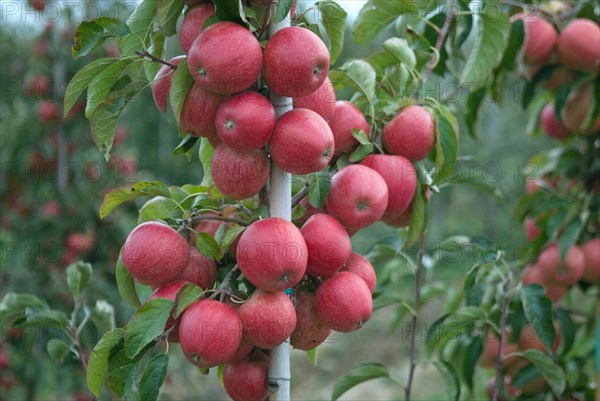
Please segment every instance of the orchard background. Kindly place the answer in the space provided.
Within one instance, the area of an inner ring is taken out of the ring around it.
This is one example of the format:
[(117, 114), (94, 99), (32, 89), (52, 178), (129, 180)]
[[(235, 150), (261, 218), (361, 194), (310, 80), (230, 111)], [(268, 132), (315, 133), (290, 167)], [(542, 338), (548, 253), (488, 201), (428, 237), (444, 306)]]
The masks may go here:
[[(597, 400), (599, 362), (598, 283), (588, 272), (598, 268), (598, 217), (599, 139), (598, 132), (599, 8), (594, 2), (432, 1), (300, 1), (290, 22), (320, 34), (331, 55), (330, 77), (338, 100), (351, 100), (367, 118), (373, 142), (356, 132), (355, 148), (331, 166), (336, 170), (383, 148), (381, 128), (412, 102), (429, 107), (436, 119), (436, 146), (425, 160), (414, 163), (419, 181), (409, 228), (394, 228), (380, 222), (352, 234), (352, 251), (368, 257), (378, 275), (372, 317), (358, 332), (333, 334), (313, 352), (291, 352), (291, 399), (468, 399)], [(118, 255), (132, 228), (145, 220), (163, 220), (177, 229), (190, 216), (173, 211), (172, 202), (184, 204), (181, 188), (192, 191), (187, 211), (205, 216), (208, 209), (223, 216), (241, 203), (224, 198), (205, 173), (212, 151), (205, 139), (197, 141), (179, 133), (176, 112), (182, 105), (171, 99), (166, 115), (157, 111), (148, 82), (152, 81), (161, 63), (135, 54), (136, 49), (165, 61), (182, 54), (178, 37), (184, 12), (191, 8), (179, 1), (145, 2), (2, 1), (1, 6), (1, 248), (2, 278), (0, 374), (1, 397), (8, 400), (37, 399), (119, 399), (227, 399), (219, 380), (224, 371), (215, 367), (205, 376), (185, 359), (178, 345), (161, 337), (164, 326), (148, 329), (141, 354), (132, 359), (115, 334), (124, 327), (125, 337), (138, 334), (130, 323), (137, 299), (144, 304), (153, 290), (130, 279)], [(229, 20), (251, 29), (265, 46), (269, 21), (285, 18), (293, 2), (280, 0), (271, 14), (262, 6), (215, 0), (217, 15), (207, 25)], [(224, 255), (232, 241), (223, 232), (198, 236), (194, 244), (205, 257), (220, 259), (216, 290), (232, 267)], [(328, 194), (330, 169), (293, 180), (294, 195), (302, 191), (306, 180), (311, 203), (323, 203)], [(78, 72), (100, 58), (122, 63), (109, 74), (88, 77), (87, 96), (66, 86)], [(265, 191), (235, 215), (248, 223), (268, 217)], [(596, 21), (596, 29), (578, 31), (564, 49), (552, 32), (563, 32), (573, 19)], [(189, 285), (174, 309), (181, 310), (200, 295)], [(109, 192), (132, 186), (147, 196), (131, 197), (129, 191)], [(114, 340), (114, 350), (95, 346), (103, 338)], [(185, 95), (186, 74), (172, 77)], [(127, 104), (115, 127), (105, 124)], [(240, 280), (242, 295), (243, 300), (253, 288)], [(573, 277), (561, 275), (561, 255)], [(293, 216), (300, 219), (304, 209), (295, 206)], [(571, 246), (589, 244), (582, 250), (570, 252)], [(254, 88), (266, 95), (264, 82)], [(173, 304), (161, 303), (167, 315)], [(239, 234), (244, 224), (228, 232)], [(63, 118), (64, 105), (73, 106)]]

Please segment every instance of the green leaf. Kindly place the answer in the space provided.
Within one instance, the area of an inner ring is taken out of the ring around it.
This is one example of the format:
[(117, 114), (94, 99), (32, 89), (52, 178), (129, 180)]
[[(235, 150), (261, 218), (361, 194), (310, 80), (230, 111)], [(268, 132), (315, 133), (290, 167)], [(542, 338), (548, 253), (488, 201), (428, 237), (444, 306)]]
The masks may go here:
[[(155, 32), (150, 35), (150, 45), (147, 51), (152, 55), (157, 58), (162, 59), (164, 54), (165, 36), (159, 32)], [(145, 59), (143, 65), (146, 78), (149, 82), (153, 82), (159, 70), (164, 64)], [(165, 4), (161, 2), (160, 4)]]
[(364, 364), (341, 377), (336, 383), (332, 393), (331, 400), (334, 401), (338, 399), (346, 392), (357, 385), (370, 380), (383, 378), (395, 382), (391, 377), (386, 367), (380, 364), (374, 363), (367, 363), (369, 364)]
[(415, 68), (416, 64), (416, 56), (414, 52), (405, 39), (395, 37), (387, 40), (381, 46), (399, 62), (405, 65), (409, 68)]
[(90, 63), (85, 66), (75, 74), (69, 83), (65, 91), (64, 100), (64, 116), (66, 117), (77, 100), (93, 79), (97, 77), (102, 71), (117, 60), (112, 58), (101, 58)]
[(411, 243), (415, 241), (424, 233), (427, 226), (428, 216), (428, 208), (425, 194), (422, 188), (418, 187), (413, 199), (412, 203), (411, 220), (407, 236), (407, 243)]
[(436, 152), (435, 162), (436, 166), (433, 181), (434, 184), (440, 184), (451, 175), (455, 167), (458, 154), (458, 140), (457, 135), (451, 123), (440, 113), (436, 113), (436, 142), (435, 146)]
[(246, 228), (238, 224), (232, 224), (230, 225), (223, 225), (224, 229), (220, 234), (218, 230), (215, 235), (215, 239), (217, 242), (221, 251), (221, 254), (225, 254), (229, 248), (238, 237)]
[(316, 4), (321, 15), (320, 21), (325, 29), (329, 40), (330, 61), (333, 65), (342, 52), (347, 14), (341, 6), (332, 1), (322, 1)]
[(353, 163), (355, 163), (365, 158), (371, 154), (373, 153), (374, 148), (373, 144), (370, 143), (366, 145), (360, 145), (350, 156), (349, 161)]
[(117, 328), (106, 333), (94, 347), (90, 355), (87, 368), (87, 384), (90, 391), (98, 398), (100, 398), (102, 384), (106, 376), (108, 361), (111, 349), (123, 339), (125, 332), (125, 330), (121, 328)]
[(243, 11), (241, 8), (241, 2), (238, 0), (213, 0), (215, 7), (215, 13), (219, 20), (224, 21), (242, 22), (242, 19), (240, 17)]
[(483, 351), (483, 338), (481, 335), (477, 335), (473, 337), (472, 336), (471, 341), (465, 350), (462, 368), (462, 376), (465, 382), (470, 389), (474, 388), (473, 387), (473, 378), (476, 366), (481, 355)]
[(116, 263), (116, 280), (118, 288), (119, 293), (124, 301), (134, 307), (140, 306), (140, 301), (137, 294), (135, 287), (135, 282), (133, 278), (127, 270), (124, 265), (122, 261), (122, 250), (121, 248), (118, 259)]
[(103, 333), (113, 329), (115, 326), (115, 320), (114, 307), (105, 300), (97, 300), (94, 306), (90, 311), (90, 319)]
[(151, 30), (153, 20), (156, 14), (156, 8), (159, 2), (155, 0), (144, 0), (135, 10), (128, 19), (127, 21), (131, 34), (128, 35), (119, 39), (119, 46), (123, 56), (129, 56), (135, 54), (135, 50), (145, 50), (148, 37)]
[(25, 312), (27, 324), (53, 327), (68, 332), (67, 323), (68, 323), (68, 319), (65, 313), (61, 311), (51, 309), (43, 310), (32, 308), (26, 308)]
[(9, 292), (5, 295), (0, 303), (0, 322), (5, 323), (17, 316), (24, 315), (27, 308), (32, 308), (36, 309), (47, 310), (48, 308), (47, 304), (36, 296), (29, 294), (21, 294)]
[(406, 13), (419, 15), (419, 9), (415, 2), (411, 0), (398, 0), (394, 1), (384, 0), (369, 0), (363, 7), (360, 12), (353, 25), (353, 38), (356, 43), (366, 45), (381, 31), (393, 22), (397, 17)]
[(562, 355), (566, 355), (568, 353), (575, 342), (575, 338), (577, 330), (575, 323), (570, 316), (569, 313), (562, 309), (557, 309), (554, 313), (555, 318), (559, 325), (560, 329), (562, 347), (561, 352)]
[(564, 260), (566, 256), (568, 251), (577, 241), (585, 225), (579, 217), (576, 217), (567, 224), (565, 228), (563, 233), (558, 240), (560, 255), (561, 260)]
[(204, 292), (201, 288), (196, 285), (192, 283), (188, 283), (183, 286), (178, 292), (176, 296), (174, 317), (177, 318), (190, 306), (197, 301), (202, 298)]
[(318, 351), (319, 347), (318, 346), (310, 350), (306, 351), (306, 353), (310, 361), (313, 366), (317, 366), (318, 364)]
[(184, 0), (172, 0), (170, 1), (164, 1), (158, 2), (156, 12), (158, 25), (161, 30), (166, 36), (170, 36), (176, 33), (176, 27), (177, 21), (183, 9), (184, 5)]
[(174, 304), (171, 300), (163, 298), (156, 298), (145, 303), (138, 308), (132, 318), (127, 324), (125, 328), (125, 350), (128, 357), (133, 358), (147, 345), (158, 337), (162, 335)]
[(326, 198), (328, 196), (331, 184), (331, 177), (328, 173), (320, 172), (309, 175), (309, 187), (308, 200), (311, 205), (316, 208), (322, 208)]
[(123, 188), (112, 190), (106, 194), (100, 207), (100, 218), (104, 218), (115, 208), (123, 203), (137, 198), (141, 196), (162, 196), (169, 197), (170, 193), (168, 189), (165, 185), (158, 181), (150, 182), (143, 181), (134, 184), (132, 187), (127, 189)]
[(467, 83), (479, 87), (485, 84), (492, 71), (500, 62), (507, 44), (511, 26), (507, 15), (503, 13), (498, 13), (490, 9), (493, 7), (484, 7), (482, 3), (478, 3), (483, 10), (478, 16), (476, 28), (477, 34), (474, 44), (460, 79), (460, 85)]
[(530, 349), (523, 352), (514, 353), (513, 355), (522, 356), (531, 362), (540, 372), (543, 377), (550, 386), (555, 396), (560, 397), (565, 389), (566, 385), (566, 378), (563, 369), (557, 364), (553, 360), (550, 356), (536, 349)]
[(501, 64), (502, 68), (510, 71), (514, 69), (515, 61), (520, 49), (524, 42), (525, 38), (525, 30), (523, 21), (520, 19), (518, 19), (511, 24), (510, 33), (507, 46)]
[(203, 255), (208, 258), (213, 258), (219, 261), (222, 257), (221, 249), (216, 241), (210, 234), (204, 232), (200, 232), (196, 234), (195, 246), (197, 250)]
[(471, 306), (467, 306), (458, 310), (455, 314), (451, 315), (447, 321), (447, 323), (459, 323), (463, 324), (481, 322), (486, 320), (487, 316), (486, 312), (483, 308), (479, 307)]
[(50, 356), (57, 365), (61, 365), (69, 352), (69, 345), (63, 341), (58, 339), (50, 339), (47, 344), (47, 351)]
[(107, 367), (107, 380), (109, 388), (114, 392), (122, 399), (126, 399), (136, 378), (139, 364), (143, 356), (144, 352), (141, 352), (136, 358), (132, 359), (128, 358), (124, 350), (124, 343), (122, 339), (111, 351)]
[(535, 332), (542, 342), (546, 345), (547, 349), (551, 352), (555, 339), (555, 331), (552, 316), (552, 303), (545, 295), (545, 289), (538, 284), (531, 284), (523, 287), (521, 291), (521, 299), (526, 318), (533, 327)]
[(187, 154), (193, 147), (200, 138), (192, 136), (193, 135), (188, 134), (180, 143), (174, 150), (173, 153), (174, 155)]
[(68, 266), (66, 270), (67, 276), (67, 280), (68, 286), (74, 298), (78, 298), (81, 293), (87, 286), (91, 277), (92, 273), (92, 268), (91, 264), (78, 261)]
[(140, 381), (139, 389), (141, 401), (156, 401), (161, 387), (166, 377), (168, 362), (168, 354), (161, 354), (163, 355), (158, 355), (151, 359), (147, 366)]
[(203, 170), (203, 176), (201, 185), (208, 187), (214, 185), (214, 181), (210, 172), (211, 163), (212, 157), (214, 153), (214, 149), (210, 143), (207, 138), (202, 138), (199, 150), (199, 159), (201, 163)]
[(75, 34), (75, 41), (72, 47), (72, 56), (76, 59), (87, 54), (102, 44), (107, 38), (114, 37), (121, 37), (130, 33), (129, 27), (123, 22), (117, 19), (108, 17), (101, 17), (94, 20), (81, 22)]
[(85, 116), (89, 119), (92, 117), (97, 107), (105, 101), (110, 93), (114, 85), (128, 72), (128, 67), (134, 63), (138, 64), (142, 62), (142, 60), (136, 60), (130, 57), (120, 59), (112, 63), (97, 74), (91, 81), (88, 86)]
[[(293, 0), (279, 0), (277, 3), (277, 7), (275, 15), (273, 19), (273, 23), (278, 23), (286, 19), (290, 12), (292, 4), (293, 4)], [(224, 0), (227, 1), (229, 0)]]
[(338, 70), (332, 70), (330, 73), (330, 78), (336, 87), (340, 86), (349, 87), (364, 94), (371, 105), (375, 104), (375, 94), (376, 72), (372, 66), (367, 61), (356, 59), (345, 62)]
[(465, 116), (467, 131), (472, 138), (477, 139), (477, 131), (476, 133), (477, 121), (479, 116), (479, 112), (482, 103), (485, 98), (486, 92), (486, 88), (480, 88), (473, 91), (469, 92), (469, 96), (467, 102), (467, 110)]
[(443, 379), (445, 387), (445, 393), (449, 399), (457, 401), (460, 397), (460, 383), (455, 371), (453, 367), (448, 363), (444, 361), (432, 361), (433, 364), (441, 375)]
[(403, 302), (400, 294), (392, 293), (384, 293), (373, 300), (373, 311), (383, 308), (390, 305), (398, 304), (402, 304)]
[(139, 211), (138, 224), (149, 221), (175, 219), (182, 217), (182, 211), (177, 202), (172, 199), (161, 196), (157, 196), (147, 201)]
[(178, 125), (179, 123), (180, 115), (188, 92), (194, 82), (194, 81), (189, 71), (188, 62), (187, 58), (181, 60), (176, 69), (172, 79), (169, 95), (170, 103), (174, 115)]

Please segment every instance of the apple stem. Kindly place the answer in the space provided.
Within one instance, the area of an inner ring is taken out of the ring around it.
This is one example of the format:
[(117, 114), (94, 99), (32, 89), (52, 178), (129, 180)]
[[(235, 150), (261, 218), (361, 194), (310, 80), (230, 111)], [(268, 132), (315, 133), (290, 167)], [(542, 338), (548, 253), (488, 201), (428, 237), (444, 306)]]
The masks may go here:
[(239, 266), (236, 264), (233, 269), (229, 272), (227, 274), (219, 286), (220, 296), (219, 301), (223, 302), (225, 295), (227, 295), (231, 293), (231, 282), (233, 277), (239, 270)]
[(177, 66), (173, 64), (161, 59), (154, 56), (148, 52), (146, 51), (136, 51), (135, 54), (143, 58), (147, 58), (154, 62), (156, 62), (169, 66), (172, 70), (176, 70)]
[(497, 401), (500, 387), (500, 380), (504, 378), (502, 374), (503, 366), (504, 338), (510, 303), (510, 296), (509, 292), (512, 280), (512, 274), (509, 270), (504, 286), (504, 297), (501, 317), (500, 322), (500, 331), (498, 340), (499, 342), (496, 371), (492, 401)]
[(305, 183), (305, 186), (299, 191), (293, 197), (291, 202), (292, 208), (296, 206), (308, 195), (309, 191), (309, 187), (308, 183)]

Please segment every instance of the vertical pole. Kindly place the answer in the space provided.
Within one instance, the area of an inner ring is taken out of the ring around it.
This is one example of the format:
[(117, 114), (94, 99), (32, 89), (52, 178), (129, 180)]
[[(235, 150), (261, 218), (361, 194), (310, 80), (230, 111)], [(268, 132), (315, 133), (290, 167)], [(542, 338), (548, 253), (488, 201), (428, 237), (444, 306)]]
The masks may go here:
[[(60, 20), (54, 23), (52, 35), (52, 44), (55, 51), (54, 56), (56, 57), (53, 70), (53, 100), (56, 106), (63, 104), (63, 99), (65, 87), (65, 58), (67, 56), (57, 49), (64, 49), (62, 37), (64, 34)], [(67, 149), (68, 145), (65, 137), (64, 128), (64, 123), (62, 107), (59, 107), (59, 115), (57, 127), (56, 127), (58, 175), (57, 180), (57, 186), (63, 192), (67, 187), (70, 173), (67, 161)]]
[[(270, 401), (290, 401), (290, 383), (291, 379), (290, 368), (290, 343), (288, 338), (285, 342), (270, 352), (269, 381), (269, 387), (271, 391), (269, 398)], [(272, 165), (270, 181), (269, 197), (270, 199), (270, 215), (273, 217), (278, 217), (291, 221), (291, 175), (281, 170), (278, 166)], [(276, 114), (277, 118), (292, 108), (292, 98), (282, 97), (272, 93), (271, 98)], [(287, 18), (279, 23), (270, 25), (269, 30), (269, 36), (271, 37), (280, 29), (290, 26), (290, 20)], [(272, 14), (274, 16), (277, 4), (272, 4)]]

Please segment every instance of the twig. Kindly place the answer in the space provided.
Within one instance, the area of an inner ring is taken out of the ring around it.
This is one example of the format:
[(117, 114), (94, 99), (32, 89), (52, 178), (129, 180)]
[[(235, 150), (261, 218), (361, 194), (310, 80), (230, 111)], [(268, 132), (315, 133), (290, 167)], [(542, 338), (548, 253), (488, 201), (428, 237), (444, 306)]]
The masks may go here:
[(292, 208), (296, 206), (308, 195), (309, 191), (309, 187), (308, 182), (301, 190), (294, 195), (291, 202)]
[(409, 374), (406, 386), (404, 387), (405, 397), (405, 401), (410, 401), (412, 385), (416, 366), (416, 359), (417, 355), (416, 350), (416, 332), (418, 321), (418, 310), (420, 302), (421, 292), (421, 287), (420, 289), (423, 266), (423, 258), (425, 247), (424, 234), (419, 239), (419, 246), (417, 266), (415, 274), (415, 289), (414, 312), (412, 320), (412, 325), (410, 351), (410, 359)]
[(203, 215), (199, 215), (201, 216), (196, 216), (189, 219), (188, 222), (192, 224), (198, 221), (207, 220), (217, 220), (219, 221), (235, 223), (244, 226), (248, 226), (251, 224), (250, 223), (246, 221), (241, 219), (228, 217), (219, 216)]
[(236, 264), (232, 270), (227, 274), (221, 283), (219, 287), (219, 291), (221, 291), (220, 295), (220, 299), (221, 303), (224, 299), (224, 296), (229, 293), (231, 292), (231, 282), (233, 277), (239, 270), (239, 266)]
[(504, 286), (504, 297), (500, 325), (499, 342), (496, 372), (492, 401), (497, 401), (498, 399), (500, 384), (500, 379), (502, 375), (503, 363), (504, 339), (504, 334), (506, 327), (510, 302), (510, 297), (509, 293), (512, 280), (512, 274), (509, 269)]
[(173, 64), (161, 59), (154, 56), (148, 52), (146, 51), (136, 51), (135, 53), (139, 56), (141, 57), (150, 59), (152, 61), (160, 63), (169, 66), (172, 70), (176, 70), (177, 66)]
[[(456, 0), (451, 0), (448, 6), (448, 13), (438, 36), (437, 41), (435, 46), (438, 55), (441, 54), (441, 50), (447, 36), (449, 32), (451, 26), (456, 16)], [(439, 56), (434, 60), (433, 58), (428, 62), (426, 70), (422, 77), (422, 82), (426, 82), (432, 72), (435, 65), (438, 62)]]

